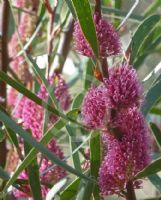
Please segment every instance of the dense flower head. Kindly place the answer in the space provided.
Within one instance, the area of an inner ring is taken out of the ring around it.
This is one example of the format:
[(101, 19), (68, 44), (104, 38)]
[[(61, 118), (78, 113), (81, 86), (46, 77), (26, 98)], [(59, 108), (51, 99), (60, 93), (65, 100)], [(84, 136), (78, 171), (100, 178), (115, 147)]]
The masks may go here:
[(37, 20), (36, 16), (32, 15), (32, 16), (26, 13), (23, 13), (20, 18), (20, 21), (18, 27), (18, 32), (14, 32), (9, 43), (9, 48), (8, 46), (9, 52), (9, 56), (13, 58), (15, 58), (17, 54), (21, 49), (18, 37), (18, 34), (19, 32), (19, 35), (22, 43), (26, 43), (25, 42), (32, 34), (35, 28), (36, 20)]
[[(116, 55), (121, 52), (119, 51), (121, 50), (119, 37), (117, 32), (114, 29), (111, 23), (108, 22), (104, 19), (97, 13), (94, 13), (93, 18), (95, 23), (96, 33), (98, 41), (100, 52), (100, 56), (105, 57), (107, 57), (112, 55)], [(86, 40), (81, 30), (80, 26), (78, 22), (76, 22), (74, 28), (74, 35), (73, 33), (75, 43), (75, 47), (78, 52), (83, 55), (90, 57), (94, 56), (93, 52), (90, 46)]]
[(109, 77), (107, 80), (105, 77), (104, 81), (105, 89), (104, 93), (106, 97), (106, 101), (108, 109), (109, 108), (118, 109), (131, 106), (134, 105), (140, 105), (142, 97), (143, 92), (143, 88), (141, 83), (138, 77), (135, 69), (134, 69), (126, 63), (123, 63), (125, 64), (115, 66), (109, 70)]
[[(139, 112), (137, 107), (132, 107), (121, 111), (115, 119), (113, 123), (113, 127), (117, 127), (121, 130), (122, 134), (121, 141), (108, 131), (104, 132), (103, 137), (103, 143), (107, 150), (107, 154), (105, 155), (99, 171), (99, 183), (102, 197), (103, 196), (115, 194), (121, 195), (121, 191), (124, 190), (128, 181), (132, 180), (133, 177), (146, 166), (147, 166), (150, 161), (149, 153), (150, 147), (150, 141), (148, 137), (148, 128), (145, 122), (143, 115)], [(141, 188), (141, 182), (139, 181), (133, 183), (135, 188)]]
[(25, 56), (19, 56), (15, 58), (14, 58), (12, 62), (11, 61), (10, 66), (14, 73), (17, 75), (18, 79), (22, 81), (22, 83), (26, 84), (25, 85), (31, 81), (32, 79), (32, 75), (30, 71), (29, 70), (28, 64), (27, 63), (24, 57)]
[(36, 23), (37, 17), (33, 15), (32, 16), (26, 13), (23, 13), (21, 16), (20, 22), (18, 28), (19, 33), (22, 40), (25, 40), (32, 35), (33, 32), (36, 25)]
[(18, 39), (17, 32), (14, 32), (9, 43), (8, 49), (9, 51), (9, 56), (14, 58), (15, 56), (16, 58), (17, 53), (21, 50)]
[[(45, 157), (41, 160), (41, 157), (39, 157), (38, 162), (40, 165), (40, 161), (41, 162), (40, 169), (40, 181), (46, 182), (47, 183), (51, 183), (53, 184), (57, 182), (63, 178), (67, 175), (65, 170), (61, 167), (56, 165), (55, 167), (48, 171), (46, 171), (49, 168), (54, 164)], [(20, 188), (24, 191), (22, 191), (15, 189), (13, 193), (16, 198), (28, 198), (32, 200), (33, 200), (30, 189), (29, 185), (26, 185)], [(52, 152), (59, 158), (63, 160), (64, 159), (64, 155), (62, 151), (58, 145), (56, 144), (56, 140), (54, 139), (50, 141), (48, 145), (48, 149)], [(45, 185), (41, 185), (41, 189), (43, 198), (45, 198), (45, 197), (50, 189), (46, 186)], [(18, 177), (19, 179), (28, 180), (28, 174), (26, 170), (24, 170)], [(44, 173), (45, 170), (46, 172)]]
[[(69, 108), (71, 100), (68, 89), (68, 86), (65, 81), (62, 75), (60, 74), (55, 73), (50, 77), (49, 82), (49, 83), (51, 86), (54, 85), (54, 94), (56, 99), (59, 103), (60, 107), (64, 110), (67, 110)], [(39, 97), (45, 100), (47, 100), (48, 96), (48, 94), (44, 85), (42, 85), (38, 94)]]
[(18, 93), (14, 88), (8, 88), (7, 91), (7, 105), (12, 108), (15, 106)]
[(34, 7), (34, 9), (36, 5), (37, 7), (39, 0), (14, 0), (15, 6), (19, 8), (22, 8), (27, 7), (25, 8)]
[(27, 6), (27, 1), (25, 0), (15, 0), (15, 5), (19, 8), (23, 8)]
[[(23, 98), (17, 99), (17, 104), (13, 115), (15, 119), (16, 118), (20, 118), (22, 121), (23, 127), (26, 129), (30, 129), (32, 132), (33, 137), (37, 139), (38, 140), (40, 140), (42, 136), (43, 124), (44, 108), (37, 104), (33, 101), (25, 97), (21, 97)], [(62, 109), (65, 110), (70, 106), (70, 97), (67, 84), (66, 84), (64, 79), (63, 79), (62, 75), (58, 75), (55, 74), (50, 78), (49, 82), (50, 86), (53, 82), (54, 80), (55, 86), (53, 90), (55, 97), (59, 104)], [(41, 85), (39, 92), (38, 91), (38, 96), (45, 101), (47, 101), (49, 95), (44, 85)], [(48, 124), (48, 128), (49, 128), (57, 121), (58, 117), (48, 112), (49, 117)]]
[(106, 108), (105, 101), (102, 88), (100, 87), (92, 86), (88, 91), (83, 101), (82, 107), (81, 109), (82, 119), (85, 125), (86, 125), (91, 128), (102, 128), (104, 124), (106, 113)]

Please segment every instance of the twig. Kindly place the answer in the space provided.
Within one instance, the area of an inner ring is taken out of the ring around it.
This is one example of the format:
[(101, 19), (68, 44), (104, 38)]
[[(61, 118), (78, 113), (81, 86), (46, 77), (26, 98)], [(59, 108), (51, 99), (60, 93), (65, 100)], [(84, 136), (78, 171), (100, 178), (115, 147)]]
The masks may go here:
[(138, 4), (139, 4), (140, 0), (135, 0), (135, 2), (126, 16), (121, 23), (117, 29), (118, 30), (123, 26), (130, 16)]
[(56, 0), (55, 3), (54, 8), (52, 9), (48, 0), (45, 0), (44, 2), (49, 14), (49, 26), (48, 41), (48, 64), (46, 70), (46, 76), (48, 80), (49, 77), (49, 73), (51, 64), (50, 62), (52, 61), (50, 61), (53, 45), (53, 43), (54, 37), (52, 37), (52, 33), (54, 28), (54, 21), (57, 7), (58, 3), (58, 1)]
[(65, 29), (66, 30), (63, 30), (61, 34), (61, 38), (58, 49), (57, 54), (58, 55), (57, 58), (58, 67), (55, 70), (56, 72), (61, 73), (66, 59), (69, 52), (71, 39), (72, 39), (72, 35), (74, 26), (74, 19), (72, 18), (70, 18), (68, 25)]
[(13, 8), (22, 12), (35, 16), (37, 16), (35, 12), (26, 8), (21, 8), (14, 6), (13, 7)]
[[(9, 4), (7, 0), (4, 0), (2, 3), (2, 25), (1, 29), (2, 35), (1, 50), (2, 48), (1, 55), (1, 61), (0, 70), (1, 70), (6, 73), (7, 73), (8, 63), (9, 63), (8, 52), (8, 47), (7, 49), (8, 43), (8, 36), (9, 12)], [(0, 166), (4, 167), (6, 162), (6, 156), (7, 152), (6, 145), (6, 140), (4, 140), (4, 141), (0, 143), (0, 150), (1, 154), (0, 159)], [(6, 84), (4, 82), (0, 81), (0, 98), (1, 98), (5, 101), (0, 102), (0, 103), (5, 109), (6, 105)], [(0, 126), (2, 125), (0, 122)]]
[(95, 12), (99, 13), (100, 16), (101, 14), (101, 0), (95, 0)]
[(126, 200), (136, 200), (135, 191), (134, 190), (132, 181), (129, 181), (126, 186), (127, 192), (126, 196)]

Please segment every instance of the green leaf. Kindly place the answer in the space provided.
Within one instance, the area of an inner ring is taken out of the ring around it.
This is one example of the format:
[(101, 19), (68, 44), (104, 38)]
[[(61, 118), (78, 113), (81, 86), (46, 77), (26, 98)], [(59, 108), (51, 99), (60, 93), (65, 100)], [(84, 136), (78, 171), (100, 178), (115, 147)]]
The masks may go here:
[(135, 179), (138, 179), (152, 175), (161, 171), (161, 158), (160, 158), (156, 160), (151, 163), (151, 164), (146, 167), (140, 172), (135, 176)]
[(61, 180), (53, 186), (46, 196), (46, 199), (53, 199), (58, 192), (63, 188), (67, 181), (67, 178), (65, 178)]
[(152, 30), (148, 33), (148, 37), (146, 37), (141, 45), (140, 49), (139, 50), (138, 55), (137, 55), (133, 65), (134, 65), (137, 70), (144, 61), (147, 56), (151, 53), (153, 53), (154, 50), (155, 52), (155, 48), (160, 44), (161, 40), (161, 28), (160, 24), (159, 24), (155, 26), (153, 30)]
[(143, 200), (161, 200), (161, 197), (155, 197), (153, 198), (149, 198)]
[(82, 179), (78, 178), (72, 182), (61, 194), (60, 196), (60, 200), (74, 199), (72, 198), (76, 195), (77, 191), (78, 188), (81, 180)]
[(67, 4), (70, 11), (75, 19), (76, 19), (76, 16), (74, 8), (72, 4), (71, 0), (65, 0), (66, 4)]
[(91, 85), (91, 84), (93, 80), (93, 64), (91, 60), (88, 60), (87, 64), (86, 65), (85, 77), (83, 78), (85, 78), (84, 81), (84, 89), (87, 90), (88, 90)]
[(80, 124), (74, 120), (76, 118), (72, 119), (67, 116), (66, 116), (62, 113), (53, 107), (49, 105), (44, 101), (24, 87), (22, 84), (11, 78), (6, 74), (4, 72), (0, 71), (0, 80), (1, 80), (8, 84), (27, 97), (32, 100), (39, 105), (43, 107), (54, 114), (63, 118), (64, 119), (71, 121), (74, 123), (79, 124), (81, 127), (81, 124)]
[(153, 107), (150, 112), (151, 114), (160, 115), (161, 115), (161, 109)]
[(161, 130), (155, 125), (157, 124), (151, 123), (150, 122), (150, 126), (152, 130), (152, 132), (157, 143), (160, 148), (161, 146)]
[(39, 77), (42, 81), (49, 95), (49, 96), (51, 99), (54, 105), (54, 107), (55, 107), (60, 110), (61, 110), (61, 109), (58, 104), (58, 102), (55, 97), (53, 93), (53, 89), (55, 89), (51, 86), (50, 86), (47, 80), (42, 72), (36, 63), (32, 58), (31, 56), (27, 55), (27, 57), (31, 63), (32, 65), (32, 67), (36, 75), (40, 76)]
[[(90, 169), (92, 177), (95, 177), (95, 180), (99, 179), (98, 178), (98, 174), (100, 166), (101, 160), (101, 150), (100, 143), (101, 145), (100, 133), (98, 132), (92, 132), (90, 140), (90, 156), (91, 160), (90, 165), (91, 171)], [(100, 198), (99, 191), (100, 193), (98, 185), (96, 185), (94, 186), (93, 195), (95, 200), (99, 200)]]
[[(37, 161), (37, 157), (35, 158), (34, 158), (32, 162), (28, 165), (27, 169), (29, 180), (30, 188), (32, 195), (34, 199), (35, 200), (42, 200), (41, 185), (40, 185), (39, 168)], [(32, 148), (32, 146), (26, 142), (24, 142), (24, 146), (25, 154), (26, 155), (29, 153)]]
[(34, 139), (30, 136), (28, 132), (24, 130), (19, 126), (11, 119), (5, 114), (1, 111), (0, 112), (0, 120), (4, 123), (10, 128), (12, 129), (23, 138), (26, 142), (30, 144), (34, 147), (40, 152), (46, 156), (47, 156), (47, 158), (58, 165), (62, 167), (71, 173), (76, 175), (77, 176), (81, 176), (79, 177), (84, 178), (88, 180), (93, 180), (89, 177), (88, 177), (81, 173), (77, 170), (74, 169), (61, 160), (50, 151), (44, 146), (40, 143), (39, 143)]
[(81, 172), (81, 165), (79, 155), (79, 153), (77, 152), (73, 154), (72, 153), (77, 147), (76, 140), (75, 132), (75, 128), (72, 127), (68, 125), (66, 125), (66, 129), (69, 135), (69, 142), (72, 156), (72, 160), (73, 162), (74, 168)]
[[(36, 156), (38, 152), (34, 147), (33, 149), (31, 149), (30, 153), (26, 156), (22, 162), (18, 167), (14, 173), (12, 177), (8, 182), (5, 187), (4, 190), (7, 190), (11, 184), (12, 185), (15, 182), (18, 176), (32, 161)], [(53, 127), (52, 127), (45, 133), (40, 142), (40, 143), (45, 145), (46, 144), (53, 138), (53, 136), (57, 134), (66, 124), (67, 123), (63, 121), (65, 120), (60, 119), (62, 120), (60, 120), (53, 125)]]
[(6, 138), (6, 134), (4, 130), (4, 128), (3, 130), (1, 126), (0, 129), (0, 142), (1, 142)]
[[(112, 15), (110, 14), (114, 14), (118, 17), (116, 18), (122, 18), (126, 17), (127, 13), (126, 11), (123, 11), (119, 9), (109, 7), (105, 6), (102, 6), (102, 10), (103, 14), (107, 17)], [(140, 15), (132, 14), (131, 14), (128, 19), (130, 21), (140, 22), (140, 21), (144, 20), (144, 17)]]
[(91, 183), (88, 181), (81, 180), (80, 184), (78, 188), (76, 199), (77, 200), (84, 200), (91, 199), (92, 192), (93, 190), (93, 185), (94, 187), (93, 183)]
[(11, 129), (6, 126), (5, 126), (7, 133), (14, 146), (17, 148), (19, 148), (18, 140), (15, 132)]
[(71, 0), (77, 17), (81, 28), (83, 32), (86, 39), (90, 45), (94, 53), (97, 58), (99, 57), (99, 51), (97, 42), (97, 38), (96, 34), (95, 27), (93, 20), (92, 15), (90, 4), (88, 0)]
[(84, 96), (84, 94), (83, 93), (79, 93), (74, 99), (72, 105), (72, 109), (79, 109), (82, 103)]
[(132, 38), (132, 39), (127, 49), (128, 52), (130, 49), (131, 55), (131, 63), (133, 63), (137, 56), (140, 48), (145, 39), (147, 38), (150, 33), (155, 27), (160, 20), (161, 19), (159, 15), (153, 15), (146, 19), (140, 24)]
[(161, 91), (161, 81), (158, 81), (156, 84), (151, 87), (147, 93), (145, 101), (145, 104), (143, 106), (142, 111), (145, 117), (147, 115), (149, 111), (150, 111), (157, 101), (161, 96), (160, 92), (158, 91)]
[(153, 14), (158, 8), (160, 5), (161, 7), (161, 1), (159, 0), (155, 0), (154, 2), (150, 3), (149, 7), (145, 10), (144, 15), (146, 17)]
[(8, 180), (10, 177), (7, 172), (5, 172), (2, 168), (1, 166), (0, 169), (0, 178), (4, 180)]
[(155, 186), (158, 191), (161, 191), (161, 178), (156, 174), (152, 175), (151, 174), (148, 178), (153, 185)]

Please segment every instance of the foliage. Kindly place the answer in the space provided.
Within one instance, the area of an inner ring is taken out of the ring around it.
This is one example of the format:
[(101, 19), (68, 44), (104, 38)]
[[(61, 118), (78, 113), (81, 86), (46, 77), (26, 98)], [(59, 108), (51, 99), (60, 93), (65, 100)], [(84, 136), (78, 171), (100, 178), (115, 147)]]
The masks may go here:
[[(2, 45), (2, 50), (8, 48), (7, 56), (8, 66), (3, 67), (3, 58), (0, 64), (0, 85), (6, 86), (0, 93), (0, 152), (7, 152), (5, 159), (0, 153), (0, 199), (13, 198), (9, 190), (12, 185), (12, 192), (23, 192), (23, 188), (27, 189), (24, 193), (36, 200), (47, 199), (56, 199), (65, 200), (69, 199), (84, 200), (92, 199), (97, 200), (101, 199), (100, 194), (100, 189), (98, 185), (99, 170), (104, 154), (104, 148), (100, 129), (94, 130), (82, 122), (81, 107), (86, 93), (93, 84), (101, 85), (104, 73), (101, 67), (106, 59), (101, 57), (93, 13), (96, 8), (95, 3), (100, 1), (85, 0), (31, 1), (9, 0), (7, 4), (2, 1), (3, 7), (8, 6), (8, 14), (4, 15), (4, 9), (2, 20), (9, 29), (2, 34), (2, 39), (8, 34), (8, 43)], [(121, 38), (121, 42), (123, 47), (120, 54), (107, 58), (105, 65), (111, 67), (117, 63), (128, 62), (136, 69), (145, 87), (144, 94), (145, 102), (140, 108), (151, 130), (151, 139), (154, 143), (152, 147), (152, 162), (141, 171), (136, 174), (132, 181), (147, 177), (150, 180), (143, 184), (143, 188), (151, 182), (160, 195), (161, 181), (159, 174), (161, 167), (161, 156), (160, 152), (161, 142), (161, 62), (159, 56), (161, 52), (161, 19), (156, 8), (161, 7), (160, 0), (146, 6), (139, 1), (140, 10), (129, 15), (131, 8), (131, 4), (127, 9), (124, 1), (103, 0), (101, 7), (103, 16), (113, 24)], [(75, 20), (77, 20), (86, 42), (93, 51), (94, 56), (90, 58), (80, 55), (75, 50), (72, 34)], [(15, 113), (18, 107), (26, 105), (26, 98), (30, 104), (28, 112), (37, 117), (37, 124), (30, 119), (28, 126), (25, 123), (20, 109), (18, 118)], [(49, 147), (52, 140), (57, 141), (54, 153)], [(60, 179), (51, 173), (59, 173), (60, 169), (65, 172)], [(34, 136), (34, 130), (40, 126), (40, 137)], [(27, 180), (20, 177), (24, 171), (28, 174)], [(41, 163), (46, 159), (47, 167), (43, 168)], [(33, 122), (34, 129), (30, 128)], [(9, 19), (5, 21), (4, 16)], [(148, 195), (141, 198), (146, 199)], [(123, 20), (123, 25), (119, 27)], [(64, 100), (69, 94), (69, 98)], [(127, 197), (124, 191), (123, 195)]]

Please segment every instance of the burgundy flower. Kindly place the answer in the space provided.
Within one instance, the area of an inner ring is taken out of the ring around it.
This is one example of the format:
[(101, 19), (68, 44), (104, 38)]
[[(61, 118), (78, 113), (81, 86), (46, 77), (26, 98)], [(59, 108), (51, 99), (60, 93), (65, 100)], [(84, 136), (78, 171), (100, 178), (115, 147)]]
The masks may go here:
[[(100, 56), (105, 57), (116, 55), (121, 52), (120, 42), (118, 34), (114, 29), (111, 23), (108, 22), (100, 16), (99, 15), (98, 13), (95, 13), (93, 17), (95, 25), (96, 31), (100, 52)], [(75, 49), (81, 54), (90, 57), (94, 56), (94, 54), (90, 46), (86, 40), (83, 34), (79, 24), (80, 23), (76, 22), (74, 28), (74, 35), (73, 33), (75, 44)]]
[(101, 128), (105, 125), (104, 124), (106, 113), (106, 108), (105, 101), (102, 89), (102, 87), (100, 87), (92, 86), (87, 93), (84, 99), (81, 110), (82, 118), (83, 121), (85, 125), (91, 128)]
[[(122, 139), (118, 140), (115, 136), (108, 131), (104, 132), (103, 139), (103, 143), (107, 151), (107, 152), (101, 165), (99, 172), (99, 183), (102, 196), (110, 195), (114, 194), (121, 195), (121, 191), (124, 190), (128, 181), (132, 180), (133, 177), (146, 166), (149, 164), (150, 160), (149, 154), (150, 146), (150, 141), (148, 137), (148, 128), (145, 121), (143, 116), (136, 107), (132, 107), (121, 111), (116, 118), (113, 123), (113, 127), (117, 127), (121, 130), (122, 134)], [(141, 188), (141, 181), (137, 181), (133, 183), (135, 188)]]
[[(40, 181), (48, 183), (56, 183), (67, 175), (65, 170), (61, 167), (56, 165), (55, 167), (50, 170), (45, 172), (45, 171), (53, 165), (54, 165), (52, 162), (45, 157), (42, 160), (39, 171), (40, 175)], [(30, 189), (30, 185), (26, 185), (20, 188), (24, 191), (21, 191), (17, 189), (14, 190), (13, 193), (16, 198), (28, 198), (29, 200), (33, 200)], [(58, 157), (63, 160), (64, 159), (64, 155), (60, 148), (56, 143), (56, 140), (54, 139), (50, 141), (48, 145), (48, 149), (52, 152)], [(45, 185), (41, 185), (41, 190), (43, 198), (44, 199), (50, 189), (46, 186)], [(19, 176), (18, 178), (24, 180), (28, 180), (28, 175), (27, 171), (23, 171)], [(40, 164), (41, 159), (39, 156), (38, 163)]]
[(105, 91), (104, 93), (106, 97), (106, 103), (108, 108), (113, 108), (117, 110), (118, 109), (123, 108), (134, 105), (140, 105), (143, 94), (143, 88), (141, 83), (138, 77), (135, 69), (134, 69), (126, 63), (123, 63), (125, 64), (115, 66), (109, 70), (109, 77), (108, 79), (104, 79)]

